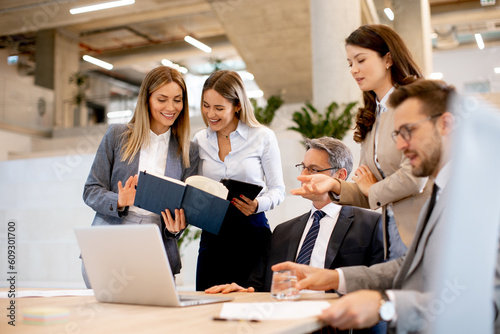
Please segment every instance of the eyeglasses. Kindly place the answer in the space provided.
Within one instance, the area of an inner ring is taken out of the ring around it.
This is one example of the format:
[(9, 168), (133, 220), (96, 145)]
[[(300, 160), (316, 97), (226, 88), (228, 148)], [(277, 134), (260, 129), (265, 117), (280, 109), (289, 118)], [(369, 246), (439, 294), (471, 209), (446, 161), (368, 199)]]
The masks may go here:
[(397, 138), (399, 134), (402, 138), (402, 139), (408, 142), (410, 141), (412, 136), (412, 132), (418, 124), (419, 124), (432, 119), (436, 117), (438, 117), (442, 115), (442, 113), (437, 115), (429, 116), (416, 122), (410, 124), (402, 125), (399, 130), (396, 130), (391, 133), (392, 139), (393, 137), (394, 142), (397, 142)]
[(322, 169), (318, 169), (311, 167), (306, 166), (302, 163), (300, 163), (294, 166), (302, 173), (305, 169), (306, 170), (311, 174), (314, 174), (325, 171), (337, 169), (339, 168), (334, 167)]

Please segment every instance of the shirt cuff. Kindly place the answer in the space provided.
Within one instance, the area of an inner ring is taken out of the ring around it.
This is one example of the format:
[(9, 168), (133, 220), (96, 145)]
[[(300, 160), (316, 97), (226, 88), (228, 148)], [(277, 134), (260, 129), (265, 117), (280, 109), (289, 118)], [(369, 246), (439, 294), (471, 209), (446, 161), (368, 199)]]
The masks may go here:
[(345, 277), (343, 272), (342, 269), (338, 268), (336, 269), (335, 269), (338, 273), (338, 280), (339, 278), (337, 293), (342, 294), (342, 295), (347, 293)]
[[(396, 300), (394, 292), (391, 290), (387, 290), (385, 291), (387, 295), (387, 296), (389, 299), (394, 305), (394, 306), (396, 310)], [(396, 326), (397, 316), (397, 311), (394, 317), (388, 324), (389, 327), (394, 327)]]

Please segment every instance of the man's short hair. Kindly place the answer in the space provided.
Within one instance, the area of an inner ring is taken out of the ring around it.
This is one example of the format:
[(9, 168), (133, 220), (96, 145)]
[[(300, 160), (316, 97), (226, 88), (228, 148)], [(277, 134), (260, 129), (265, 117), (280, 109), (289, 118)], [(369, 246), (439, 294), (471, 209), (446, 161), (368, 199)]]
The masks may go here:
[(352, 170), (353, 166), (353, 156), (351, 150), (341, 141), (335, 138), (325, 136), (320, 138), (314, 139), (306, 139), (306, 146), (307, 150), (312, 148), (326, 151), (328, 154), (328, 161), (331, 167), (335, 167), (335, 171), (343, 168), (347, 170), (346, 180)]
[(430, 80), (420, 79), (408, 85), (399, 86), (389, 97), (388, 103), (391, 107), (396, 108), (408, 99), (415, 98), (422, 102), (424, 106), (420, 111), (423, 114), (427, 116), (436, 116), (448, 111), (447, 105), (451, 96), (455, 94), (455, 90), (454, 86), (448, 85), (443, 81), (439, 80)]

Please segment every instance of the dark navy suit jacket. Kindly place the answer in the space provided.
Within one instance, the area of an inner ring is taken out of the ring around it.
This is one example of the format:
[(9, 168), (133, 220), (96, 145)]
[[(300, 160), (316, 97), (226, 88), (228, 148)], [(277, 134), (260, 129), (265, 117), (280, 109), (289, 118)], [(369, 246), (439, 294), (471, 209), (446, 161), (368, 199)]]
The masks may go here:
[[(373, 211), (344, 205), (341, 210), (336, 224), (330, 238), (325, 261), (325, 268), (333, 269), (346, 266), (361, 265), (369, 266), (373, 264), (382, 262), (384, 257), (382, 223), (381, 215)], [(310, 215), (310, 211), (300, 216), (278, 225), (273, 232), (268, 251), (267, 258), (263, 259), (254, 270), (248, 283), (258, 291), (270, 291), (272, 276), (271, 266), (284, 261), (295, 261), (300, 241)]]

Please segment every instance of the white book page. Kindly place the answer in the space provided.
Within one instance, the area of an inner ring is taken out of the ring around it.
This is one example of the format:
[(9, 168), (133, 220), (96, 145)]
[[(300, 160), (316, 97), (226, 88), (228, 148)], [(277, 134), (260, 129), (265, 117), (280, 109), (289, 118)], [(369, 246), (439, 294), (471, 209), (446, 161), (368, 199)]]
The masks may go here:
[(187, 178), (185, 183), (194, 187), (209, 193), (223, 199), (226, 199), (229, 191), (222, 183), (216, 181), (206, 177), (198, 175), (194, 175)]
[(224, 303), (220, 313), (220, 318), (246, 320), (278, 320), (304, 318), (317, 316), (321, 314), (322, 310), (329, 307), (330, 303), (326, 301), (292, 301), (290, 302), (284, 301), (279, 302), (249, 303)]
[(164, 179), (169, 181), (175, 183), (185, 186), (187, 184), (180, 180), (163, 175), (155, 172), (153, 172), (143, 171), (147, 174), (148, 174)]

